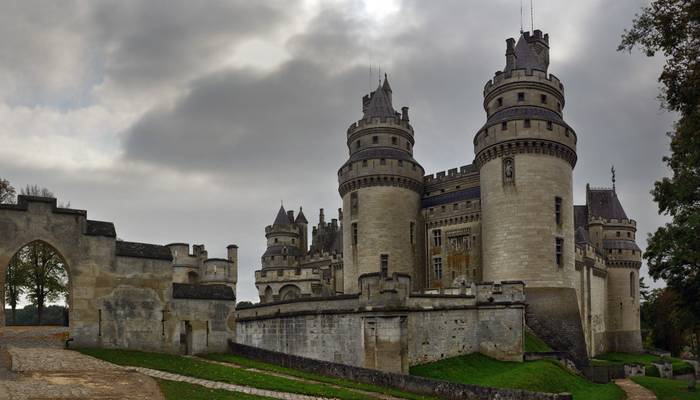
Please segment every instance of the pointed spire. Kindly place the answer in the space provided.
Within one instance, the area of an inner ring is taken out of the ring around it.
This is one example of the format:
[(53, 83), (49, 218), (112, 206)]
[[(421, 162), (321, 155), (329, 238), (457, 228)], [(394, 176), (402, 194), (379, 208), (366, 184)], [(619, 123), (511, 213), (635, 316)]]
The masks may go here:
[(392, 100), (392, 91), (387, 80), (385, 79), (384, 83), (380, 83), (375, 91), (371, 93), (368, 105), (364, 113), (364, 118), (383, 117), (394, 117), (397, 112), (393, 109)]
[(304, 214), (303, 215), (302, 207), (300, 207), (299, 213), (296, 218), (295, 223), (300, 224), (300, 223), (307, 224), (308, 224), (308, 222)]
[(288, 225), (289, 221), (288, 216), (283, 206), (281, 206), (273, 223), (273, 227), (275, 225)]
[(385, 92), (390, 93), (392, 93), (392, 90), (390, 86), (388, 81), (388, 77), (386, 73), (385, 72), (384, 82), (382, 86), (382, 88)]

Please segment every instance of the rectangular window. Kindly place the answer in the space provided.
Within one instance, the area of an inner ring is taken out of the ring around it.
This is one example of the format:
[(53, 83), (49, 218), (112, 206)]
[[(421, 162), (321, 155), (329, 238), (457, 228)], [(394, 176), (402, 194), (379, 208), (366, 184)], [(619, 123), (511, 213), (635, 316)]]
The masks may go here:
[(562, 267), (563, 265), (563, 244), (564, 242), (563, 238), (556, 238), (556, 260), (557, 266)]
[(503, 99), (504, 98), (500, 97), (497, 99), (497, 103), (499, 107), (503, 106)]
[(551, 121), (547, 121), (547, 129), (549, 130), (553, 130), (553, 123)]
[(507, 130), (507, 122), (505, 121), (501, 123), (501, 130)]
[(441, 231), (440, 229), (436, 229), (434, 230), (433, 231), (433, 245), (436, 247), (440, 247), (442, 243), (442, 236)]
[(562, 199), (561, 197), (555, 197), (555, 220), (557, 225), (561, 225), (562, 221), (561, 219)]
[(410, 230), (409, 235), (410, 233), (410, 242), (411, 244), (415, 244), (415, 222), (411, 221), (410, 224), (409, 228)]
[(454, 203), (453, 206), (453, 210), (458, 210), (459, 206), (459, 204), (458, 203)]
[(436, 279), (442, 279), (442, 258), (440, 257), (434, 257), (433, 260), (434, 275)]
[(378, 136), (373, 136), (372, 140), (374, 144), (377, 144), (378, 142)]
[(406, 149), (409, 150), (410, 150), (410, 142), (406, 142)]
[(524, 122), (524, 128), (530, 128), (531, 126), (531, 120), (529, 119), (525, 119)]
[(547, 104), (547, 95), (543, 94), (541, 94), (540, 99), (542, 104)]
[(398, 160), (398, 165), (399, 167), (403, 167), (403, 162), (402, 160)]
[(356, 143), (356, 147), (358, 150), (361, 146), (361, 142), (359, 139)]
[(519, 102), (524, 101), (525, 101), (525, 93), (523, 92), (519, 92), (517, 95), (518, 100)]
[(359, 212), (359, 203), (358, 194), (356, 191), (351, 193), (350, 201), (351, 203), (351, 216), (356, 216)]
[(380, 165), (386, 165), (386, 159), (382, 159), (384, 158), (380, 159)]
[(355, 246), (357, 246), (358, 242), (358, 227), (356, 221), (354, 224), (353, 222), (351, 226), (352, 232), (352, 244)]
[(392, 143), (393, 145), (397, 145), (398, 143), (398, 138), (396, 137), (392, 137)]
[(368, 165), (368, 161), (367, 160), (363, 160), (362, 162), (362, 166), (365, 167), (369, 166)]
[(390, 257), (386, 254), (382, 254), (380, 257), (380, 269), (381, 275), (385, 277), (388, 276), (389, 258)]

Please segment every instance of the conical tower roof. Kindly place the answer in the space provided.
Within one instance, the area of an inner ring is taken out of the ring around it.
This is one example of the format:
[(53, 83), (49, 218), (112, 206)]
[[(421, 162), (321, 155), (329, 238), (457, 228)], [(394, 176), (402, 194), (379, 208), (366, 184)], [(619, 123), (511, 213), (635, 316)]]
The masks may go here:
[(392, 91), (387, 79), (385, 77), (384, 84), (379, 84), (376, 90), (372, 92), (370, 101), (364, 114), (365, 119), (376, 117), (394, 117), (396, 113), (393, 107), (391, 97)]
[(287, 214), (283, 206), (281, 206), (276, 217), (274, 223), (273, 221), (273, 225), (289, 225), (290, 222)]
[(303, 215), (302, 207), (300, 207), (300, 211), (295, 220), (295, 223), (299, 223), (308, 224), (308, 222), (304, 214)]

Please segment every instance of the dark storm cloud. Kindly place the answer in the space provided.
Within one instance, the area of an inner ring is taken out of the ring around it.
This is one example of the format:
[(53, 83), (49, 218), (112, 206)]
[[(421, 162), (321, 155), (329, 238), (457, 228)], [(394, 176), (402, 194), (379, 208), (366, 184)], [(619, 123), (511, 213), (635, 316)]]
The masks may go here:
[(247, 39), (264, 36), (279, 31), (299, 5), (297, 1), (272, 2), (250, 1), (204, 1), (170, 0), (142, 1), (131, 0), (127, 1), (97, 3), (90, 11), (90, 18), (97, 40), (105, 54), (103, 58), (105, 73), (120, 84), (131, 87), (146, 86), (165, 83), (209, 69), (215, 59), (226, 55), (221, 52), (233, 50), (235, 45)]

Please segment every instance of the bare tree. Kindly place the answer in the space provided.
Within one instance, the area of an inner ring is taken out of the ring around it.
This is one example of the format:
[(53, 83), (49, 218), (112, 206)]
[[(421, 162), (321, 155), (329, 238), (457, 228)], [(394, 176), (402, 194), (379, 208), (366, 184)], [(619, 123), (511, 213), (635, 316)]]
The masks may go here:
[(16, 192), (14, 188), (8, 180), (0, 178), (0, 204), (11, 204), (15, 202), (15, 198)]

